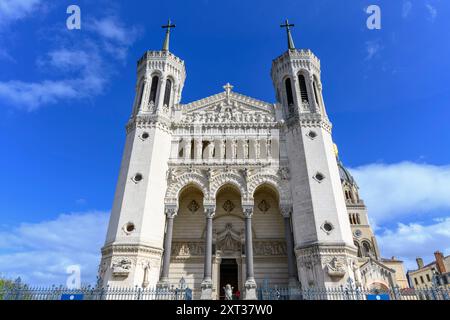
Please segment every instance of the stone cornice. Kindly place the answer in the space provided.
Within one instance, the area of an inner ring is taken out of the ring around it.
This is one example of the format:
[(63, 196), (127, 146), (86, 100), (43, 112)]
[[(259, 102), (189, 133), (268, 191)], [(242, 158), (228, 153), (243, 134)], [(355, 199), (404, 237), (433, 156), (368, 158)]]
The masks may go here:
[(102, 255), (105, 256), (113, 254), (142, 254), (146, 254), (162, 256), (163, 249), (145, 245), (133, 244), (111, 244), (105, 246), (101, 249)]
[(302, 127), (307, 127), (311, 128), (318, 127), (322, 128), (331, 134), (332, 129), (332, 125), (330, 121), (325, 117), (316, 113), (311, 114), (302, 114), (299, 116), (295, 116), (288, 119), (285, 123), (287, 130), (295, 129), (296, 126), (299, 125)]
[(160, 115), (137, 115), (129, 120), (126, 126), (126, 130), (127, 134), (136, 128), (157, 128), (162, 130), (172, 135), (171, 124), (170, 119), (164, 116)]
[(172, 53), (168, 51), (154, 51), (150, 50), (145, 52), (141, 58), (137, 61), (137, 65), (140, 66), (143, 62), (154, 59), (160, 60), (162, 59), (178, 64), (184, 68), (184, 61), (180, 58), (176, 56)]

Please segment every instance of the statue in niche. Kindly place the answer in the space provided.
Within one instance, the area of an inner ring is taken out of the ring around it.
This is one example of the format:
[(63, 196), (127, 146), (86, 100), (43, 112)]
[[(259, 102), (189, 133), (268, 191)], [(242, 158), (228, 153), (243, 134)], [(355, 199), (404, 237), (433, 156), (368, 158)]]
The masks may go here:
[(244, 159), (248, 159), (249, 157), (249, 142), (248, 140), (244, 140), (243, 149), (244, 147)]

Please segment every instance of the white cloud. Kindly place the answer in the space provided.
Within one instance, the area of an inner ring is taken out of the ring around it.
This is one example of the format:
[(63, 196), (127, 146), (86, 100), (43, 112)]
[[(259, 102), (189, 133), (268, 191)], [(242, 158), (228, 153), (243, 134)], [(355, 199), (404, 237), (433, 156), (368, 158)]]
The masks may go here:
[(367, 54), (365, 60), (371, 60), (375, 55), (379, 53), (380, 50), (382, 50), (382, 46), (379, 40), (375, 40), (373, 41), (367, 41), (366, 44), (366, 48)]
[(30, 15), (37, 10), (42, 1), (40, 0), (2, 0), (0, 3), (0, 25), (9, 23), (18, 20), (22, 19)]
[(437, 210), (450, 210), (450, 166), (439, 166), (407, 162), (393, 164), (372, 164), (359, 167), (350, 170), (354, 176), (360, 188), (360, 195), (364, 200), (368, 208), (370, 217), (378, 224), (395, 221), (401, 221), (400, 219), (417, 215), (427, 216), (431, 212)]
[(91, 36), (87, 36), (86, 40), (83, 44), (77, 43), (77, 48), (69, 47), (61, 47), (48, 53), (43, 57), (37, 58), (37, 64), (41, 70), (50, 71), (57, 71), (61, 77), (55, 80), (46, 79), (41, 81), (29, 82), (14, 80), (0, 82), (0, 97), (19, 109), (30, 111), (36, 110), (45, 105), (57, 103), (63, 100), (69, 100), (90, 98), (103, 92), (111, 76), (114, 69), (111, 61), (125, 61), (129, 48), (138, 36), (139, 32), (136, 27), (127, 27), (115, 17), (108, 17), (101, 20), (93, 20), (86, 28), (91, 31)]
[(410, 14), (412, 9), (412, 2), (410, 1), (405, 1), (403, 2), (402, 11), (402, 16), (403, 18), (407, 18)]
[(45, 80), (38, 82), (8, 81), (4, 82), (0, 82), (0, 97), (6, 100), (18, 108), (29, 111), (33, 111), (44, 105), (56, 103), (64, 99), (79, 99), (93, 96), (102, 92), (107, 82), (109, 76), (102, 57), (95, 50), (91, 48), (90, 52), (82, 50), (72, 51), (64, 48), (49, 52), (45, 58), (39, 58), (37, 63), (40, 68), (48, 70), (54, 69), (69, 77), (57, 80)]
[(98, 20), (94, 20), (87, 26), (90, 30), (95, 32), (103, 38), (110, 40), (123, 45), (131, 45), (135, 41), (138, 36), (139, 30), (135, 27), (126, 27), (117, 17), (113, 16), (108, 16), (104, 18)]
[(34, 285), (40, 285), (65, 284), (67, 278), (66, 267), (70, 265), (81, 265), (81, 283), (95, 283), (97, 270), (100, 259), (100, 249), (104, 242), (109, 214), (100, 210), (80, 213), (62, 214), (53, 220), (36, 223), (25, 223), (11, 230), (0, 231), (0, 274), (5, 277), (12, 278), (20, 277), (27, 283)]
[(433, 253), (438, 250), (448, 254), (450, 251), (450, 216), (445, 218), (435, 220), (429, 224), (425, 224), (416, 222), (407, 224), (398, 224), (395, 230), (388, 229), (382, 232), (377, 235), (377, 240), (383, 255), (387, 257), (394, 256), (405, 261), (405, 267), (410, 270), (418, 268), (415, 261), (416, 257), (423, 257), (425, 264), (434, 261), (434, 257)]
[(435, 7), (428, 3), (427, 2), (426, 7), (427, 9), (429, 14), (429, 18), (432, 22), (433, 21), (436, 19), (438, 11), (437, 10)]
[(76, 98), (77, 94), (77, 91), (74, 85), (71, 81), (46, 81), (31, 83), (20, 81), (14, 81), (0, 82), (0, 96), (16, 106), (20, 109), (24, 109), (30, 111), (34, 110), (44, 104), (51, 104), (65, 98)]
[(130, 27), (125, 25), (115, 16), (108, 16), (101, 19), (95, 19), (88, 22), (86, 26), (87, 30), (91, 31), (99, 36), (103, 39), (103, 46), (106, 51), (114, 57), (120, 60), (124, 60), (125, 59), (129, 48), (136, 40), (142, 32), (142, 30), (135, 26)]

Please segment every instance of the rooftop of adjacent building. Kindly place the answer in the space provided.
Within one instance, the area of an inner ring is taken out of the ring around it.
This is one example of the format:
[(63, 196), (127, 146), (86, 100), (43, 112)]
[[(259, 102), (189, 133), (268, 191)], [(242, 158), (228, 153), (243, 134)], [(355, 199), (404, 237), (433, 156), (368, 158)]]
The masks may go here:
[(425, 265), (424, 264), (423, 259), (419, 257), (417, 258), (416, 259), (417, 265), (417, 269), (413, 270), (408, 270), (407, 274), (410, 274), (419, 273), (424, 271), (433, 270), (433, 269), (440, 274), (444, 274), (450, 272), (450, 255), (444, 256), (442, 252), (438, 251), (434, 252), (435, 260)]

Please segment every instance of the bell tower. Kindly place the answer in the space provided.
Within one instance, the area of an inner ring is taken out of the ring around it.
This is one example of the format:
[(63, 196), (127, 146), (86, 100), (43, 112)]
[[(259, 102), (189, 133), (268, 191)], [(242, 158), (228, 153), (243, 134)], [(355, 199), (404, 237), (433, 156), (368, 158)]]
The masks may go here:
[(175, 27), (169, 20), (168, 24), (162, 27), (166, 29), (166, 37), (161, 51), (147, 51), (137, 63), (137, 76), (136, 93), (131, 115), (126, 127), (126, 140), (105, 244), (102, 250), (102, 258), (99, 269), (99, 285), (107, 285), (125, 287), (156, 285), (159, 279), (165, 228), (165, 211), (164, 200), (166, 188), (166, 177), (172, 136), (171, 125), (175, 105), (179, 103), (186, 75), (184, 61), (169, 51), (170, 30)]
[(292, 220), (298, 273), (303, 288), (315, 287), (320, 288), (335, 287), (354, 279), (354, 269), (356, 265), (356, 249), (353, 243), (352, 235), (341, 185), (338, 167), (335, 157), (331, 132), (332, 126), (327, 116), (322, 94), (320, 61), (310, 50), (296, 49), (291, 34), (291, 25), (287, 20), (281, 27), (286, 28), (287, 36), (288, 50), (272, 62), (271, 76), (276, 92), (277, 103), (283, 114), (282, 128), (285, 139), (285, 150), (288, 158), (290, 174), (290, 183), (293, 202)]

